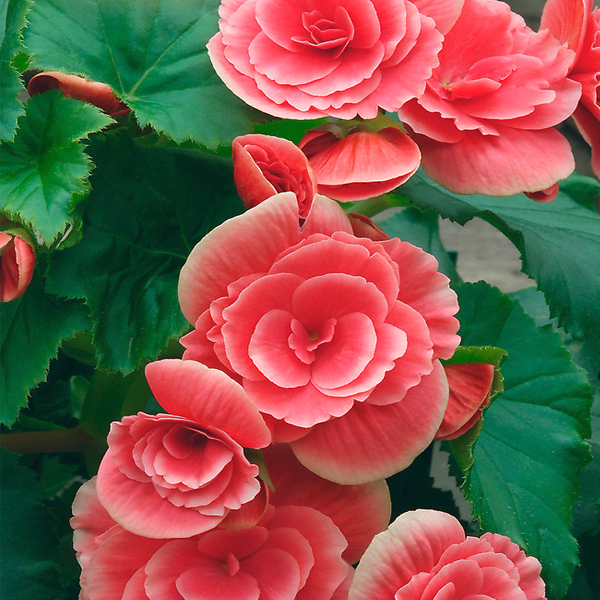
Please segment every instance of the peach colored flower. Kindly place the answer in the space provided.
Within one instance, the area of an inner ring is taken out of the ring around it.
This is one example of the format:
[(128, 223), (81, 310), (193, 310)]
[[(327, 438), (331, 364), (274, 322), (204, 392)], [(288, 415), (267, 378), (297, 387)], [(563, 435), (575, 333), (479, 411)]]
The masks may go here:
[(108, 84), (90, 81), (78, 76), (54, 71), (39, 73), (32, 78), (28, 85), (28, 91), (31, 96), (43, 93), (51, 89), (56, 89), (66, 96), (84, 101), (96, 106), (112, 117), (130, 113), (129, 107), (118, 99)]
[(409, 179), (419, 167), (421, 155), (418, 147), (400, 127), (385, 117), (380, 117), (371, 122), (330, 124), (308, 131), (298, 145), (307, 156), (316, 176), (319, 193), (340, 201), (355, 201), (374, 197), (392, 190)]
[(248, 134), (234, 139), (232, 146), (232, 156), (234, 167), (234, 178), (238, 192), (246, 208), (251, 208), (274, 194), (287, 191), (294, 192), (297, 198), (300, 224), (304, 223), (309, 214), (316, 189), (316, 180), (311, 167), (304, 153), (291, 141), (273, 136), (258, 134)]
[(247, 460), (243, 447), (260, 448), (269, 444), (271, 436), (259, 413), (241, 387), (220, 371), (212, 370), (198, 363), (173, 359), (150, 363), (146, 369), (148, 381), (157, 400), (170, 414), (149, 415), (142, 413), (125, 417), (119, 422), (113, 422), (108, 438), (109, 447), (100, 465), (97, 482), (98, 495), (102, 504), (114, 520), (130, 531), (142, 536), (158, 538), (189, 537), (213, 528), (224, 520), (230, 511), (239, 509), (259, 494), (258, 467)]
[(35, 265), (35, 255), (29, 235), (20, 227), (6, 229), (0, 232), (0, 302), (9, 302), (22, 296), (31, 282)]
[(385, 531), (375, 537), (359, 563), (347, 600), (431, 600), (439, 598), (463, 598), (505, 600), (544, 600), (545, 585), (540, 576), (541, 566), (537, 558), (529, 557), (504, 535), (486, 533), (479, 538), (466, 536), (460, 522), (449, 514), (432, 510), (417, 510), (402, 514)]
[[(423, 93), (425, 83), (437, 61), (442, 38), (433, 19), (424, 16), (410, 0), (310, 0), (300, 3), (295, 0), (224, 0), (220, 7), (219, 31), (208, 43), (209, 56), (219, 76), (232, 91), (247, 103), (266, 113), (284, 118), (305, 119), (328, 115), (346, 119), (359, 115), (364, 118), (375, 118), (379, 107), (393, 111), (411, 98), (417, 97)], [(462, 0), (451, 0), (447, 5), (459, 7)]]
[(274, 432), (275, 441), (289, 442), (301, 462), (321, 476), (342, 483), (359, 483), (384, 477), (406, 467), (429, 444), (440, 425), (448, 399), (447, 380), (438, 358), (449, 358), (458, 344), (457, 300), (447, 278), (437, 271), (437, 260), (420, 249), (397, 239), (379, 241), (353, 236), (351, 222), (337, 203), (318, 194), (303, 231), (298, 230), (296, 197), (290, 193), (281, 193), (214, 229), (194, 248), (180, 274), (179, 295), (182, 312), (196, 328), (181, 340), (187, 350), (183, 357), (222, 369), (240, 381)]
[(596, 176), (600, 178), (600, 7), (593, 8), (593, 0), (547, 0), (541, 18), (540, 29), (548, 29), (560, 42), (564, 43), (575, 52), (572, 65), (569, 71), (569, 78), (582, 84), (582, 94), (581, 99), (573, 114), (575, 122), (580, 131), (592, 148), (592, 168)]
[(460, 16), (446, 36), (439, 57), (440, 63), (427, 83), (426, 92), (418, 99), (409, 101), (397, 111), (421, 149), (423, 169), (431, 178), (453, 192), (465, 194), (480, 193), (497, 196), (546, 190), (574, 171), (574, 161), (569, 143), (553, 127), (573, 114), (581, 94), (581, 85), (567, 77), (574, 53), (559, 43), (548, 31), (534, 32), (505, 4), (496, 0), (466, 0)]
[(390, 499), (385, 481), (379, 481), (357, 486), (345, 486), (321, 479), (301, 466), (284, 444), (265, 449), (265, 461), (276, 491), (270, 496), (273, 501), (258, 524), (235, 531), (226, 530), (219, 526), (208, 532), (184, 539), (152, 539), (133, 534), (114, 522), (98, 501), (94, 478), (83, 485), (78, 492), (73, 507), (74, 543), (82, 569), (81, 579), (82, 597), (88, 600), (112, 600), (116, 598), (143, 600), (180, 600), (185, 590), (209, 590), (211, 598), (245, 597), (243, 593), (256, 600), (346, 600), (353, 573), (349, 563), (357, 561), (375, 534), (386, 528), (390, 513)]

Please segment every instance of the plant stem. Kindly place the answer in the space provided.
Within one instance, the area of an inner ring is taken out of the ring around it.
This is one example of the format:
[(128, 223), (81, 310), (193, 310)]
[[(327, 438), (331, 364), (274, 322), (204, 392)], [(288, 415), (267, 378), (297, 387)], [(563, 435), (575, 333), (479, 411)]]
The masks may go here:
[(61, 453), (66, 452), (85, 452), (90, 450), (98, 444), (97, 440), (88, 434), (80, 427), (57, 430), (8, 433), (0, 435), (0, 447), (21, 454), (31, 454), (51, 452)]

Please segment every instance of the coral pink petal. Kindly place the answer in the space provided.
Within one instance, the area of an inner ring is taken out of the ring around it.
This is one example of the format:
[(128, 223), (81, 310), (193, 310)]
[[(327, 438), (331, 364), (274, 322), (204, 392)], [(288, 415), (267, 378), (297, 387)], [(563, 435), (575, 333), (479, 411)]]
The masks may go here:
[(328, 343), (317, 349), (318, 356), (312, 368), (312, 379), (314, 384), (321, 389), (334, 389), (348, 384), (355, 380), (365, 369), (374, 357), (377, 340), (377, 334), (373, 323), (369, 317), (362, 313), (350, 313), (339, 318), (336, 323), (333, 339)]
[[(381, 336), (383, 352), (378, 351), (373, 362), (357, 382), (368, 377), (380, 376), (376, 379), (371, 381), (372, 385), (376, 386), (368, 397), (367, 402), (373, 405), (383, 405), (392, 404), (402, 399), (407, 390), (419, 384), (423, 375), (430, 373), (433, 367), (432, 358), (432, 345), (427, 326), (422, 317), (411, 307), (398, 301), (396, 308), (390, 313), (390, 331)], [(404, 333), (403, 339), (400, 338), (399, 333)], [(390, 359), (396, 361), (390, 364)], [(402, 353), (397, 352), (402, 348)]]
[[(145, 584), (146, 578), (145, 565), (137, 570), (127, 583), (123, 591), (123, 594), (120, 600), (152, 600), (146, 595)], [(81, 600), (85, 600), (83, 597)]]
[(555, 38), (576, 52), (575, 61), (581, 50), (585, 32), (584, 25), (593, 5), (593, 0), (547, 0), (544, 5), (540, 23), (540, 29), (549, 29)]
[(446, 513), (423, 509), (404, 513), (393, 522), (386, 531), (376, 536), (358, 565), (349, 595), (349, 600), (371, 600), (375, 598), (394, 598), (396, 591), (409, 583), (414, 575), (422, 572), (428, 573), (433, 569), (448, 546), (463, 542), (465, 538), (464, 530), (457, 519)]
[(410, 389), (402, 399), (394, 404), (380, 406), (358, 403), (344, 416), (316, 426), (304, 437), (291, 443), (292, 449), (300, 461), (309, 469), (322, 477), (339, 483), (350, 484), (364, 483), (389, 476), (409, 466), (417, 455), (429, 445), (438, 429), (446, 407), (448, 396), (447, 381), (441, 364), (436, 362), (432, 373), (422, 378), (420, 384)]
[(247, 396), (242, 387), (222, 372), (193, 361), (174, 359), (166, 359), (147, 364), (146, 374), (149, 384), (158, 401), (167, 412), (187, 417), (201, 425), (222, 430), (242, 446), (262, 449), (270, 443), (270, 435), (266, 426), (256, 408)]
[(536, 192), (525, 192), (525, 195), (531, 199), (541, 203), (549, 202), (555, 199), (559, 192), (559, 186), (557, 182), (555, 184), (546, 189)]
[(134, 534), (151, 538), (162, 538), (189, 537), (212, 529), (222, 520), (223, 516), (209, 516), (183, 506), (176, 506), (166, 499), (161, 497), (152, 483), (144, 483), (130, 479), (121, 472), (111, 458), (109, 450), (102, 460), (98, 473), (98, 497), (115, 521)]
[(391, 504), (389, 490), (384, 480), (378, 480), (367, 484), (348, 486), (337, 484), (316, 475), (304, 467), (295, 457), (288, 444), (278, 444), (263, 450), (269, 474), (276, 490), (270, 501), (276, 506), (307, 506), (315, 509), (332, 519), (349, 544), (342, 557), (351, 564), (357, 562), (364, 552), (374, 535), (384, 530), (388, 525), (391, 512)]
[(497, 136), (483, 136), (477, 132), (466, 132), (461, 141), (454, 144), (439, 143), (419, 136), (417, 140), (421, 148), (423, 169), (427, 175), (447, 189), (458, 194), (482, 193), (493, 196), (509, 196), (525, 191), (536, 192), (547, 188), (570, 175), (574, 169), (574, 159), (569, 142), (555, 129), (546, 129), (539, 131), (529, 131), (498, 127), (502, 133)]
[(125, 530), (121, 530), (105, 541), (95, 553), (85, 570), (85, 590), (89, 598), (95, 600), (114, 600), (122, 597), (126, 586), (131, 578), (135, 576), (138, 570), (144, 567), (148, 561), (168, 541), (139, 537)]
[(342, 208), (334, 201), (319, 195), (315, 196), (311, 213), (301, 233), (298, 223), (298, 206), (295, 194), (288, 192), (273, 196), (243, 215), (230, 219), (210, 232), (195, 246), (182, 269), (179, 282), (179, 298), (182, 310), (189, 322), (194, 323), (214, 299), (227, 295), (227, 286), (244, 276), (267, 271), (280, 253), (314, 232), (329, 235), (336, 231), (345, 231), (351, 233), (350, 223)]
[(73, 538), (73, 547), (77, 554), (77, 559), (81, 566), (85, 566), (97, 548), (97, 538), (113, 527), (115, 523), (98, 499), (96, 485), (97, 477), (93, 477), (81, 486), (77, 492), (72, 507), (73, 516), (70, 520), (70, 525), (74, 531)]
[(224, 600), (258, 600), (261, 596), (257, 583), (253, 577), (241, 571), (232, 576), (220, 565), (204, 566), (189, 569), (185, 571), (177, 578), (176, 587), (182, 598), (192, 598), (196, 600), (212, 600), (216, 598)]
[(359, 132), (350, 135), (309, 158), (311, 166), (315, 172), (319, 186), (341, 185), (355, 183), (387, 181), (417, 170), (420, 159), (419, 147), (405, 134), (396, 128), (387, 128), (377, 133)]
[(229, 56), (235, 48), (230, 46), (226, 48), (223, 42), (223, 35), (219, 32), (209, 40), (207, 46), (209, 57), (214, 68), (220, 78), (231, 91), (239, 97), (243, 98), (246, 103), (266, 113), (283, 118), (302, 119), (309, 119), (327, 116), (323, 111), (315, 109), (309, 105), (304, 111), (300, 111), (283, 100), (278, 104), (265, 95), (258, 87), (255, 79), (246, 75), (235, 67), (225, 55), (226, 51)]
[(590, 110), (585, 106), (579, 105), (573, 115), (574, 120), (578, 128), (582, 135), (591, 146), (592, 152), (591, 166), (596, 177), (600, 179), (600, 108), (596, 107), (597, 116), (594, 116)]
[(295, 600), (300, 584), (300, 568), (293, 555), (278, 549), (265, 548), (261, 550), (244, 561), (243, 570), (255, 579), (260, 590), (260, 600)]
[[(280, 273), (262, 277), (247, 287), (231, 305), (224, 309), (222, 315), (225, 322), (221, 329), (227, 360), (234, 370), (243, 377), (254, 380), (262, 380), (265, 376), (260, 366), (266, 361), (262, 360), (268, 340), (268, 324), (277, 325), (277, 337), (270, 342), (279, 347), (291, 333), (291, 322), (293, 318), (291, 307), (291, 298), (295, 290), (302, 282), (302, 278), (292, 273)], [(288, 359), (293, 360), (293, 353), (289, 348)], [(253, 356), (257, 357), (259, 363), (254, 363)], [(302, 364), (298, 359), (298, 369)], [(252, 343), (253, 349), (249, 350)], [(287, 322), (287, 332), (285, 327)]]
[(526, 593), (528, 599), (534, 600), (543, 599), (545, 596), (545, 588), (544, 583), (540, 576), (541, 570), (541, 565), (538, 559), (534, 557), (529, 557), (513, 542), (508, 537), (498, 534), (488, 533), (484, 533), (481, 538), (490, 544), (495, 552), (501, 553), (508, 557), (518, 570), (520, 576), (519, 583), (520, 588)]
[(449, 386), (449, 396), (448, 405), (441, 425), (436, 435), (436, 439), (452, 439), (464, 432), (464, 427), (468, 424), (472, 425), (479, 415), (480, 409), (488, 403), (495, 370), (494, 365), (483, 363), (467, 363), (463, 364), (449, 364), (444, 366)]
[(311, 380), (311, 367), (299, 358), (294, 350), (290, 347), (289, 340), (292, 331), (291, 326), (293, 315), (289, 312), (281, 310), (273, 310), (266, 313), (258, 322), (247, 349), (249, 357), (259, 370), (269, 381), (283, 388), (294, 388), (306, 385)]
[(440, 2), (437, 0), (413, 0), (413, 4), (418, 8), (420, 13), (433, 18), (436, 24), (436, 28), (443, 34), (448, 33), (460, 15), (465, 0), (454, 0), (447, 2)]
[[(246, 380), (243, 387), (256, 404), (260, 411), (298, 427), (309, 428), (318, 423), (327, 421), (333, 416), (337, 417), (345, 414), (351, 409), (354, 403), (354, 397), (334, 397), (319, 390), (311, 383), (298, 388), (285, 389), (275, 385), (268, 381), (256, 381)], [(359, 399), (363, 400), (367, 394)]]
[(403, 267), (401, 284), (398, 299), (413, 308), (424, 318), (429, 330), (429, 334), (433, 343), (434, 358), (440, 358), (449, 359), (460, 342), (460, 338), (457, 334), (459, 325), (458, 321), (454, 316), (458, 310), (458, 302), (455, 292), (449, 288), (449, 279), (443, 274), (438, 271), (438, 264), (435, 258), (421, 249), (408, 243), (393, 239), (382, 244), (392, 259)]
[(277, 527), (292, 528), (300, 532), (309, 543), (314, 557), (314, 565), (311, 569), (307, 580), (296, 597), (299, 600), (321, 600), (329, 599), (335, 590), (346, 578), (348, 564), (340, 557), (348, 545), (340, 531), (328, 517), (313, 509), (303, 506), (279, 506), (273, 518), (268, 525), (271, 530), (275, 531)]

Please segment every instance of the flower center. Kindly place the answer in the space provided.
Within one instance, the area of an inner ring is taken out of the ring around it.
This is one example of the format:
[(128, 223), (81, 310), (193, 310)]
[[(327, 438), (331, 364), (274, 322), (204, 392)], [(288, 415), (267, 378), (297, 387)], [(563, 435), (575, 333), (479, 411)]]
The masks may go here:
[(293, 41), (324, 50), (336, 49), (333, 57), (338, 58), (350, 42), (354, 38), (355, 30), (354, 25), (346, 9), (341, 6), (337, 6), (333, 19), (325, 18), (319, 9), (308, 12), (304, 12), (302, 16), (302, 21), (306, 36), (293, 36)]
[(295, 353), (298, 359), (307, 364), (312, 364), (316, 358), (315, 351), (320, 345), (331, 341), (334, 335), (336, 322), (336, 318), (330, 318), (324, 323), (319, 332), (309, 332), (300, 321), (292, 318), (291, 327), (292, 332), (288, 339), (289, 346)]

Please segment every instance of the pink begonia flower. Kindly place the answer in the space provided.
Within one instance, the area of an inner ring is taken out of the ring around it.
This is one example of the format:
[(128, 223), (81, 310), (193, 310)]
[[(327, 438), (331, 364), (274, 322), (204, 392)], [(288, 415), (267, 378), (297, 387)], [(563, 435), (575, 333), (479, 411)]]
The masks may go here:
[(341, 485), (322, 478), (305, 468), (297, 459), (288, 444), (275, 444), (263, 450), (268, 472), (275, 490), (270, 499), (271, 503), (276, 506), (307, 506), (317, 510), (330, 518), (341, 531), (349, 545), (341, 556), (350, 564), (357, 563), (374, 536), (384, 530), (389, 523), (391, 512), (391, 501), (388, 486), (383, 479), (359, 485)]
[(58, 89), (65, 97), (75, 98), (89, 103), (99, 108), (107, 114), (113, 117), (130, 113), (130, 108), (116, 97), (109, 85), (99, 82), (89, 81), (79, 76), (56, 72), (43, 72), (36, 75), (31, 79), (28, 85), (28, 92), (30, 96), (43, 93), (51, 89)]
[(353, 236), (351, 223), (337, 202), (317, 194), (303, 231), (298, 230), (296, 197), (288, 192), (270, 198), (244, 214), (230, 219), (205, 236), (190, 254), (180, 274), (179, 297), (183, 313), (196, 329), (181, 339), (186, 349), (184, 359), (198, 360), (211, 367), (220, 368), (239, 380), (272, 429), (275, 441), (289, 442), (300, 461), (316, 474), (340, 483), (360, 483), (385, 477), (405, 467), (431, 442), (442, 420), (448, 397), (447, 379), (438, 358), (450, 358), (458, 344), (457, 300), (446, 276), (438, 272), (436, 259), (415, 246), (396, 239), (379, 241)]
[(417, 100), (411, 100), (398, 110), (401, 119), (415, 135), (411, 134), (421, 149), (423, 169), (432, 179), (453, 192), (462, 194), (481, 193), (497, 196), (546, 190), (574, 171), (574, 161), (569, 142), (553, 127), (573, 114), (581, 94), (581, 85), (567, 77), (574, 53), (559, 43), (548, 31), (534, 32), (505, 4), (496, 0), (466, 0), (460, 17), (445, 37), (443, 48), (439, 54), (440, 63), (427, 83), (426, 92)]
[(35, 253), (29, 235), (21, 228), (11, 228), (0, 232), (0, 302), (9, 302), (21, 297), (31, 282), (35, 265)]
[(257, 600), (346, 600), (353, 573), (349, 563), (358, 560), (374, 535), (386, 528), (390, 512), (390, 498), (384, 480), (357, 486), (345, 486), (321, 479), (301, 466), (286, 446), (271, 446), (265, 450), (265, 460), (275, 488), (273, 503), (256, 526), (234, 531), (216, 528), (206, 533), (180, 540), (145, 538), (129, 532), (113, 521), (98, 500), (94, 478), (78, 490), (73, 506), (74, 543), (82, 569), (81, 577), (82, 597), (86, 600), (143, 600), (180, 600), (187, 595), (184, 590), (208, 590), (207, 598), (247, 598), (233, 595), (237, 591)]
[(388, 118), (381, 116), (371, 122), (328, 124), (309, 131), (300, 142), (299, 146), (308, 158), (316, 176), (319, 193), (343, 202), (362, 200), (389, 192), (408, 180), (418, 169), (421, 157), (419, 147), (400, 127)]
[(304, 153), (291, 141), (273, 136), (258, 134), (249, 134), (233, 139), (232, 156), (234, 168), (234, 178), (238, 193), (246, 208), (252, 208), (274, 194), (289, 191), (294, 192), (297, 198), (300, 224), (302, 225), (309, 215), (317, 185), (314, 173)]
[(576, 124), (583, 136), (592, 148), (592, 169), (596, 176), (600, 178), (600, 7), (593, 8), (593, 0), (548, 0), (544, 6), (541, 18), (540, 29), (548, 29), (560, 42), (564, 43), (575, 52), (572, 66), (568, 77), (582, 84), (582, 96), (573, 116)]
[(485, 363), (464, 363), (462, 364), (445, 364), (444, 368), (449, 386), (449, 401), (444, 417), (435, 438), (439, 440), (449, 440), (458, 437), (470, 429), (480, 418), (484, 407), (489, 403), (495, 371), (494, 365)]
[(152, 362), (145, 368), (148, 382), (157, 400), (169, 414), (148, 415), (140, 413), (112, 423), (108, 439), (109, 447), (99, 467), (97, 486), (100, 501), (114, 520), (127, 529), (139, 535), (158, 538), (187, 537), (212, 529), (222, 521), (228, 513), (251, 501), (259, 492), (258, 467), (247, 460), (243, 447), (260, 448), (267, 446), (272, 438), (258, 411), (240, 386), (221, 371), (212, 370), (199, 363), (170, 359)]
[(359, 564), (347, 600), (412, 600), (449, 599), (540, 600), (545, 600), (545, 585), (540, 576), (541, 566), (537, 558), (529, 557), (505, 535), (486, 533), (479, 538), (466, 536), (460, 522), (451, 515), (439, 511), (422, 509), (401, 514), (384, 533), (376, 535)]
[[(442, 40), (433, 18), (424, 16), (410, 0), (310, 0), (300, 3), (295, 0), (223, 0), (219, 10), (219, 31), (207, 44), (210, 58), (217, 73), (232, 92), (250, 105), (266, 113), (284, 118), (307, 119), (329, 115), (345, 119), (354, 118), (357, 114), (364, 118), (375, 118), (379, 108), (394, 110), (410, 99), (420, 96), (437, 60)], [(445, 21), (459, 10), (463, 0), (450, 0), (443, 9), (438, 9), (440, 22)]]

